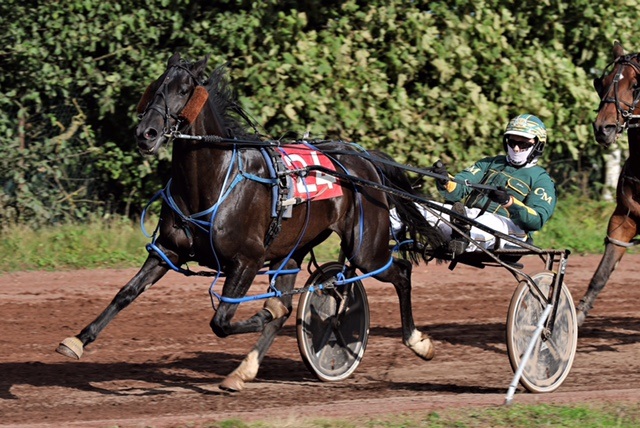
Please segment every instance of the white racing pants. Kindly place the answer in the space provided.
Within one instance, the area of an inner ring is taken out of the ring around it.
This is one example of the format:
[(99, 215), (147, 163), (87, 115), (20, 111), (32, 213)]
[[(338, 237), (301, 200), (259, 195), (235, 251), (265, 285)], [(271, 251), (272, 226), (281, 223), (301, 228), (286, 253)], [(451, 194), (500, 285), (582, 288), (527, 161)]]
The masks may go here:
[[(489, 228), (523, 241), (527, 240), (527, 233), (514, 223), (511, 219), (491, 213), (486, 212), (479, 216), (481, 210), (478, 208), (471, 208), (465, 207), (467, 217)], [(449, 214), (437, 211), (433, 213), (420, 204), (415, 204), (425, 218), (431, 225), (436, 226), (440, 229), (447, 239), (451, 239), (452, 231), (451, 227), (439, 218), (437, 214), (449, 222)], [(470, 237), (479, 243), (478, 244), (486, 249), (493, 249), (497, 238), (493, 234), (472, 226), (470, 232)], [(395, 237), (403, 227), (397, 215), (395, 208), (390, 210), (390, 217), (392, 231)], [(468, 252), (476, 251), (476, 244), (470, 243), (466, 250)], [(432, 202), (451, 210), (452, 205), (436, 202)], [(504, 240), (499, 240), (501, 249), (508, 242)]]

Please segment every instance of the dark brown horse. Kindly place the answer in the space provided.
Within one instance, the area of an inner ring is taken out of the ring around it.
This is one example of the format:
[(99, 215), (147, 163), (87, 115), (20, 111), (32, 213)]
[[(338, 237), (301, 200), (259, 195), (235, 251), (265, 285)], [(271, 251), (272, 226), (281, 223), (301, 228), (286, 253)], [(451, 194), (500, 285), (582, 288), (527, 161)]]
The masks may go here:
[[(222, 381), (220, 388), (237, 391), (256, 376), (259, 365), (277, 334), (291, 313), (295, 274), (288, 273), (299, 268), (308, 253), (334, 232), (341, 238), (341, 249), (352, 267), (366, 273), (375, 273), (374, 278), (394, 285), (399, 299), (403, 343), (427, 361), (435, 354), (430, 338), (416, 329), (412, 313), (411, 294), (411, 261), (392, 257), (389, 247), (389, 209), (391, 204), (397, 206), (412, 238), (424, 237), (433, 248), (442, 245), (441, 236), (425, 222), (411, 201), (380, 188), (362, 185), (366, 182), (381, 184), (413, 193), (410, 181), (402, 169), (388, 163), (377, 164), (371, 159), (385, 157), (381, 153), (361, 156), (363, 152), (354, 145), (338, 141), (318, 142), (319, 152), (327, 154), (338, 173), (343, 196), (300, 203), (293, 207), (289, 216), (284, 216), (273, 202), (280, 177), (273, 172), (273, 163), (263, 149), (276, 147), (278, 142), (264, 141), (248, 130), (246, 115), (233, 98), (223, 69), (219, 68), (205, 81), (205, 71), (208, 57), (191, 64), (175, 55), (169, 59), (165, 73), (148, 87), (139, 104), (140, 122), (136, 130), (139, 152), (152, 156), (166, 143), (173, 142), (171, 180), (162, 194), (163, 201), (159, 226), (148, 257), (141, 269), (118, 293), (102, 313), (76, 336), (65, 339), (56, 350), (62, 354), (79, 360), (85, 346), (91, 343), (115, 316), (164, 275), (171, 268), (180, 267), (190, 260), (225, 275), (220, 299), (210, 325), (214, 333), (220, 337), (241, 333), (262, 332), (256, 345), (237, 368)], [(265, 300), (263, 309), (247, 320), (233, 321), (238, 305), (237, 300), (246, 295), (256, 275), (266, 265), (270, 270), (276, 295)], [(189, 136), (206, 136), (199, 140)]]
[(584, 296), (577, 307), (579, 326), (583, 323), (597, 296), (601, 292), (612, 273), (628, 248), (639, 243), (634, 238), (639, 233), (640, 215), (640, 127), (640, 54), (625, 54), (623, 47), (616, 42), (613, 48), (613, 60), (600, 78), (594, 79), (594, 86), (601, 99), (597, 117), (593, 125), (596, 141), (605, 147), (611, 146), (624, 131), (628, 129), (629, 156), (624, 165), (617, 184), (616, 201), (617, 205), (609, 221), (605, 245), (605, 252)]

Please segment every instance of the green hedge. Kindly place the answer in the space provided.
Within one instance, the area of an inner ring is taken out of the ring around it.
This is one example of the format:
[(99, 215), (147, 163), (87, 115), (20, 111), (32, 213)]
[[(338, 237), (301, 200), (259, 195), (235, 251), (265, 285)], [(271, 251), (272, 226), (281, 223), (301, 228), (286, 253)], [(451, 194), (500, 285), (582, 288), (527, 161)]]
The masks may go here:
[(114, 213), (135, 217), (149, 197), (167, 180), (170, 147), (157, 158), (142, 158), (135, 149), (133, 130), (136, 124), (135, 107), (147, 84), (162, 72), (171, 53), (179, 51), (192, 60), (211, 53), (211, 66), (227, 63), (242, 104), (271, 137), (310, 131), (313, 137), (340, 138), (387, 151), (401, 162), (425, 167), (442, 157), (455, 172), (480, 156), (501, 150), (501, 133), (509, 117), (526, 111), (539, 115), (548, 126), (550, 143), (545, 158), (562, 192), (587, 191), (596, 196), (602, 179), (603, 151), (592, 139), (591, 126), (598, 100), (590, 82), (607, 64), (613, 39), (621, 40), (629, 50), (640, 49), (640, 40), (635, 28), (640, 20), (640, 10), (635, 2), (606, 0), (597, 4), (583, 0), (567, 2), (511, 1), (319, 1), (208, 1), (166, 0), (105, 2), (96, 0), (40, 2), (5, 0), (0, 6), (0, 156), (0, 227), (18, 223), (35, 227)]

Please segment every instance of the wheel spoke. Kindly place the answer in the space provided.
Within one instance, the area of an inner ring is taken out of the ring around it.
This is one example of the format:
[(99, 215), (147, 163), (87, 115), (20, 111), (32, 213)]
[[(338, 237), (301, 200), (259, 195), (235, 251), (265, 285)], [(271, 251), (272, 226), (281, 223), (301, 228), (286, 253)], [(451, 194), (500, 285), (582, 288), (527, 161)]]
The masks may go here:
[(357, 358), (357, 354), (353, 351), (339, 329), (335, 329), (334, 332), (337, 342), (340, 346), (341, 349), (351, 357), (353, 358)]
[[(314, 342), (314, 347), (317, 355), (325, 349), (328, 348), (328, 344), (330, 340), (333, 330), (330, 324), (331, 323), (327, 323), (326, 328), (324, 328), (322, 332), (322, 336), (318, 342)], [(317, 330), (313, 333), (320, 333)]]
[(536, 329), (536, 325), (531, 325), (527, 323), (523, 325), (519, 324), (516, 326), (519, 331), (525, 333), (531, 333), (526, 337), (531, 337), (533, 333), (534, 333)]
[(564, 353), (564, 350), (563, 350), (559, 352), (559, 350), (563, 348), (560, 344), (560, 347), (557, 342), (551, 337), (546, 340), (547, 350), (548, 348), (549, 352), (555, 361), (562, 361), (563, 359), (562, 355), (560, 355)]
[(313, 313), (317, 314), (321, 319), (327, 319), (335, 314), (335, 306), (333, 303), (335, 300), (331, 297), (327, 295), (318, 296), (315, 303), (309, 306)]
[[(525, 373), (528, 372), (531, 376), (535, 375), (535, 379), (539, 378), (538, 374), (539, 368), (539, 359), (541, 348), (540, 342), (540, 338), (536, 338), (536, 347), (535, 345), (525, 368)], [(527, 371), (527, 367), (531, 369)], [(521, 355), (521, 360), (524, 355)]]

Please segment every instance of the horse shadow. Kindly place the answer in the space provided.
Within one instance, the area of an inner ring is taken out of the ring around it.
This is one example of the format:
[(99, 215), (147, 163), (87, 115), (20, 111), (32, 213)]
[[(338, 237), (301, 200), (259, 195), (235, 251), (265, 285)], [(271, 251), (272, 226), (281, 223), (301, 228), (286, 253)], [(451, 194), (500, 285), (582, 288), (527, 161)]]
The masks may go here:
[(595, 316), (591, 316), (586, 318), (582, 326), (578, 332), (578, 352), (583, 353), (590, 353), (606, 351), (612, 351), (617, 352), (618, 346), (640, 343), (640, 318), (634, 317), (625, 317), (619, 316), (615, 317)]
[[(26, 384), (37, 387), (59, 387), (103, 394), (125, 396), (134, 394), (140, 396), (171, 394), (177, 387), (208, 395), (222, 395), (227, 393), (212, 389), (212, 384), (218, 383), (238, 365), (244, 356), (220, 352), (201, 352), (192, 357), (135, 363), (125, 361), (114, 363), (70, 362), (56, 363), (30, 362), (16, 362), (0, 363), (0, 399), (18, 399), (10, 392), (13, 385)], [(300, 360), (270, 357), (265, 359), (265, 369), (261, 370), (259, 378), (263, 381), (299, 381), (315, 379)], [(125, 381), (128, 386), (108, 387)]]
[[(506, 350), (504, 346), (506, 339), (506, 328), (504, 324), (500, 323), (487, 323), (480, 322), (476, 323), (447, 323), (423, 325), (418, 327), (421, 331), (428, 333), (431, 338), (437, 342), (446, 343), (455, 346), (469, 346), (485, 351), (494, 352), (498, 354), (506, 355)], [(370, 328), (370, 335), (378, 335), (391, 338), (401, 338), (401, 328), (377, 327)]]
[[(177, 387), (208, 395), (225, 395), (223, 391), (214, 390), (210, 385), (218, 383), (237, 367), (245, 355), (222, 352), (201, 352), (188, 357), (136, 363), (126, 362), (107, 363), (77, 362), (46, 363), (40, 362), (10, 362), (0, 363), (0, 399), (17, 399), (10, 391), (13, 385), (26, 384), (38, 387), (60, 387), (100, 393), (107, 395), (154, 395), (171, 394)], [(456, 346), (468, 346), (506, 356), (505, 343), (505, 324), (497, 322), (472, 322), (468, 323), (446, 323), (418, 326), (436, 341)], [(640, 343), (640, 317), (589, 317), (579, 331), (578, 353), (616, 351), (616, 346)], [(272, 357), (267, 355), (263, 361), (257, 381), (281, 383), (319, 382), (307, 368), (301, 358)], [(502, 389), (479, 386), (465, 386), (441, 383), (400, 383), (372, 379), (372, 385), (389, 389), (449, 393), (502, 393)], [(372, 326), (369, 335), (399, 340), (402, 336), (400, 327), (380, 327)], [(124, 382), (134, 385), (138, 382), (142, 387), (110, 388), (101, 385)], [(285, 326), (281, 335), (296, 338), (296, 326)], [(348, 388), (350, 379), (343, 381)]]
[[(491, 322), (479, 322), (477, 323), (443, 323), (418, 326), (420, 330), (427, 333), (436, 342), (445, 343), (455, 346), (466, 346), (502, 355), (506, 358), (505, 338), (506, 328), (504, 324)], [(479, 385), (459, 385), (452, 383), (420, 382), (402, 382), (380, 381), (385, 388), (392, 390), (431, 393), (456, 394), (503, 394), (506, 389)], [(401, 338), (401, 328), (372, 327), (369, 334), (392, 338)]]
[[(493, 352), (500, 354), (507, 355), (504, 346), (506, 339), (506, 327), (504, 323), (488, 322), (490, 323), (481, 322), (477, 323), (446, 323), (417, 326), (417, 328), (426, 333), (433, 339), (439, 342), (446, 343), (456, 346), (469, 346), (477, 348), (481, 350)], [(371, 326), (369, 332), (369, 337), (383, 337), (400, 341), (402, 336), (402, 331), (401, 327), (389, 327)], [(296, 338), (296, 328), (293, 326), (284, 326), (278, 336)]]
[[(418, 326), (422, 331), (428, 332), (432, 339), (444, 343), (448, 343), (455, 346), (469, 346), (506, 356), (505, 340), (506, 328), (503, 323), (480, 323), (447, 323)], [(385, 389), (393, 390), (431, 393), (472, 394), (490, 394), (503, 393), (505, 389), (501, 388), (478, 386), (465, 386), (448, 383), (422, 382), (397, 382), (365, 376), (370, 383), (367, 387), (359, 384), (358, 388)], [(387, 338), (400, 341), (402, 336), (402, 327), (373, 327), (369, 330), (370, 337), (375, 336)], [(295, 327), (285, 326), (281, 332), (281, 336), (289, 336), (295, 338), (296, 334)], [(276, 371), (274, 379), (281, 380), (278, 376)], [(420, 364), (420, 360), (416, 358), (417, 364)], [(367, 365), (365, 359), (362, 366)], [(341, 383), (349, 383), (348, 379)]]

